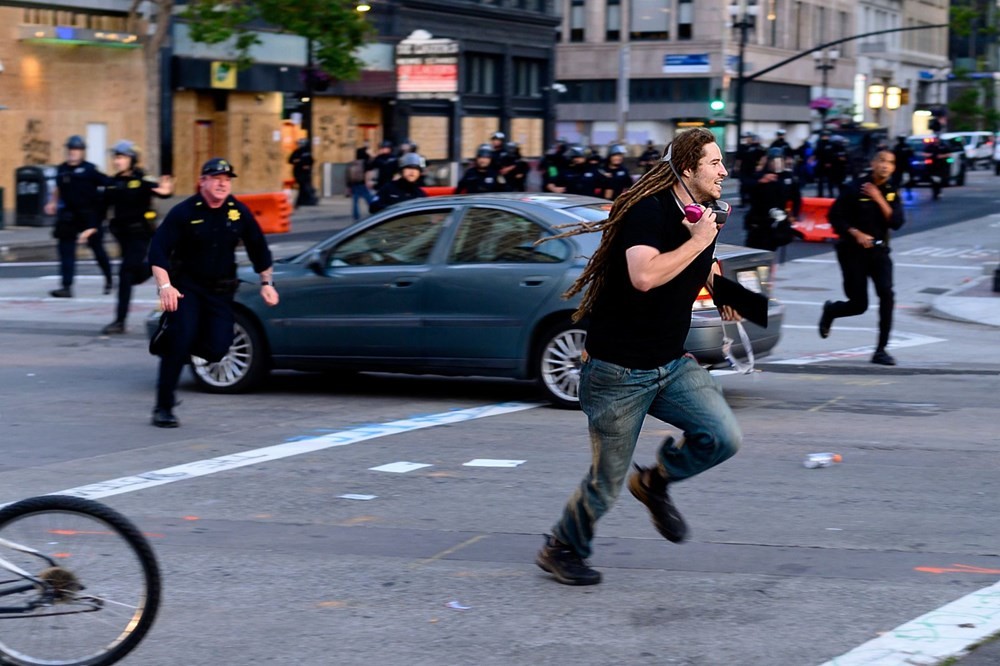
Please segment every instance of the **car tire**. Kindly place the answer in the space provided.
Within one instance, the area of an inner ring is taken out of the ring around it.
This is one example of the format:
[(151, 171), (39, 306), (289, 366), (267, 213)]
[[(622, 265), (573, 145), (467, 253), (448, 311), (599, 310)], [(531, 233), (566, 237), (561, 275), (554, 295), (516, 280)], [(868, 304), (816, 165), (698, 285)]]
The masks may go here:
[(266, 376), (268, 369), (263, 337), (257, 326), (247, 314), (237, 310), (234, 314), (234, 340), (225, 357), (216, 363), (208, 363), (202, 359), (192, 356), (191, 367), (197, 383), (202, 390), (212, 393), (225, 394), (236, 394), (250, 391)]
[(559, 407), (569, 409), (579, 408), (580, 369), (582, 368), (586, 331), (578, 324), (567, 322), (548, 328), (538, 339), (538, 343), (533, 357), (535, 360), (537, 381), (549, 401)]

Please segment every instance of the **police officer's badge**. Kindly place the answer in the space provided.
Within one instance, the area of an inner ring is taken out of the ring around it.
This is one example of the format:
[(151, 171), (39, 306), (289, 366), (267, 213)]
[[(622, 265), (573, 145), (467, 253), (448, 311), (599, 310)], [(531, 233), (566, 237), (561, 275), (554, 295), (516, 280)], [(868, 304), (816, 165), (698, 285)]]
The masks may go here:
[(231, 209), (228, 213), (228, 218), (232, 221), (236, 221), (240, 219), (240, 212), (235, 209)]

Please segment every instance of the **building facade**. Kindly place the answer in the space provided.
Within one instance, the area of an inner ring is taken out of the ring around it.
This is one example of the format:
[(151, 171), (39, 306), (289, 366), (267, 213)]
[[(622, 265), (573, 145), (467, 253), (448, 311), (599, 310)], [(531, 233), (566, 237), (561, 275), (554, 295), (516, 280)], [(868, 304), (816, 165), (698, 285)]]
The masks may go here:
[[(921, 90), (919, 72), (946, 62), (942, 31), (918, 32), (818, 48), (872, 29), (947, 22), (947, 0), (710, 0), (564, 0), (557, 61), (557, 80), (566, 90), (558, 95), (558, 133), (575, 142), (601, 144), (623, 139), (635, 147), (650, 141), (663, 146), (679, 128), (702, 124), (715, 130), (730, 151), (737, 145), (735, 102), (741, 52), (746, 82), (743, 89), (742, 128), (769, 141), (778, 129), (784, 129), (794, 144), (817, 131), (824, 121), (835, 124), (871, 120), (874, 114), (866, 108), (863, 82), (887, 81)], [(878, 119), (903, 126), (907, 110), (901, 109)]]

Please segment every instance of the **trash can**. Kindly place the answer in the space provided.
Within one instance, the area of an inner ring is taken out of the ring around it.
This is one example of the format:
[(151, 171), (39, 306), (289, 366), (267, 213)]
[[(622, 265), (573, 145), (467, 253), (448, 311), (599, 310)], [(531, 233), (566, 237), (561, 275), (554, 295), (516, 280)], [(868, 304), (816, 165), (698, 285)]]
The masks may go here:
[(55, 216), (46, 215), (44, 211), (45, 205), (56, 186), (56, 167), (49, 165), (22, 166), (15, 170), (16, 198), (16, 207), (15, 224), (22, 226), (54, 226)]

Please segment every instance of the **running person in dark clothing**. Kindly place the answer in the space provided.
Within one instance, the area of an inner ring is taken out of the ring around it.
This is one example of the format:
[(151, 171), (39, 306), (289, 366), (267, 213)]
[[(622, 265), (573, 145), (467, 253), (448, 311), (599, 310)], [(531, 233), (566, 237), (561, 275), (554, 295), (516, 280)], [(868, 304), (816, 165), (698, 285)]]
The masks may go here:
[(155, 233), (150, 246), (149, 256), (164, 316), (161, 320), (161, 328), (151, 345), (151, 350), (161, 356), (157, 385), (157, 398), (151, 422), (158, 427), (176, 427), (180, 424), (172, 411), (175, 404), (175, 390), (182, 370), (193, 354), (209, 362), (218, 362), (226, 355), (234, 339), (233, 297), (238, 286), (235, 248), (242, 241), (255, 270), (261, 277), (260, 296), (268, 306), (276, 306), (280, 300), (273, 281), (272, 258), (265, 238), (250, 209), (233, 197), (231, 181), (236, 176), (230, 162), (214, 157), (202, 166), (198, 193), (173, 207)]
[[(73, 135), (66, 141), (66, 161), (57, 167), (57, 186), (45, 208), (46, 215), (56, 215), (56, 222), (53, 234), (57, 240), (60, 259), (62, 287), (50, 292), (51, 296), (58, 298), (69, 298), (73, 296), (72, 287), (75, 275), (76, 247), (78, 240), (85, 241), (92, 251), (104, 277), (104, 294), (110, 294), (112, 287), (112, 274), (110, 261), (103, 245), (104, 198), (102, 189), (111, 183), (109, 177), (99, 171), (94, 164), (84, 160), (86, 142), (78, 135)], [(93, 229), (84, 237), (83, 232)]]
[[(683, 439), (667, 438), (659, 448), (655, 466), (637, 469), (628, 482), (631, 493), (646, 505), (661, 536), (675, 543), (687, 538), (687, 525), (671, 500), (667, 489), (724, 461), (737, 452), (743, 435), (716, 381), (683, 348), (691, 322), (691, 308), (702, 286), (712, 290), (714, 277), (720, 272), (713, 255), (719, 228), (714, 211), (698, 204), (702, 216), (693, 223), (685, 215), (684, 206), (719, 199), (726, 174), (722, 153), (710, 130), (701, 128), (679, 132), (664, 158), (632, 187), (614, 201), (609, 218), (600, 224), (568, 230), (564, 235), (603, 231), (600, 245), (566, 297), (587, 289), (574, 319), (589, 318), (584, 361), (580, 375), (580, 406), (588, 418), (592, 456), (591, 468), (569, 500), (535, 562), (562, 584), (579, 585), (599, 584), (602, 575), (587, 565), (598, 519), (611, 508), (625, 480), (646, 414), (682, 429)], [(725, 319), (739, 318), (728, 306), (720, 312)]]
[(895, 166), (895, 156), (890, 150), (877, 152), (872, 162), (872, 173), (846, 185), (844, 191), (832, 205), (829, 215), (830, 223), (840, 237), (836, 250), (843, 277), (843, 286), (847, 301), (825, 301), (819, 325), (819, 333), (822, 338), (828, 338), (834, 319), (862, 314), (868, 309), (868, 279), (872, 280), (879, 302), (879, 331), (878, 344), (870, 362), (883, 365), (895, 365), (896, 361), (886, 350), (890, 335), (894, 305), (893, 278), (889, 244), (890, 230), (898, 230), (905, 223), (902, 202), (890, 180)]
[[(112, 160), (116, 173), (111, 184), (106, 190), (107, 201), (113, 212), (109, 225), (112, 233), (120, 245), (121, 263), (119, 269), (118, 297), (115, 320), (101, 331), (106, 335), (124, 333), (133, 286), (142, 283), (152, 275), (147, 260), (149, 244), (155, 229), (155, 212), (152, 205), (153, 196), (168, 198), (173, 192), (172, 178), (163, 175), (158, 182), (150, 181), (138, 165), (139, 153), (133, 142), (125, 140), (116, 143), (112, 150)], [(96, 230), (92, 229), (84, 232), (81, 238)]]

